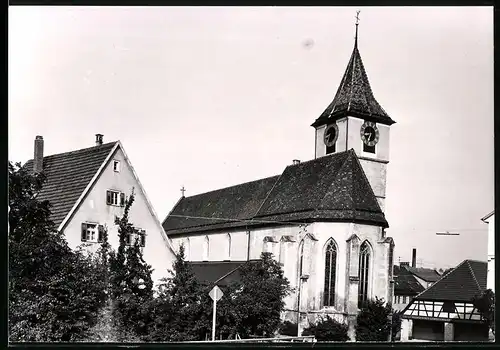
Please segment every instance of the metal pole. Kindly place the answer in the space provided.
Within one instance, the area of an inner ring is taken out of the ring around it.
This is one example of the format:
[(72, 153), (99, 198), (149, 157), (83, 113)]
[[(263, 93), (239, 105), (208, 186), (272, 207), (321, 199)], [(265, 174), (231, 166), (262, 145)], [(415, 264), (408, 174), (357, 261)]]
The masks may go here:
[(212, 341), (215, 341), (215, 336), (216, 318), (216, 305), (217, 301), (215, 296), (213, 304), (213, 319), (212, 336)]

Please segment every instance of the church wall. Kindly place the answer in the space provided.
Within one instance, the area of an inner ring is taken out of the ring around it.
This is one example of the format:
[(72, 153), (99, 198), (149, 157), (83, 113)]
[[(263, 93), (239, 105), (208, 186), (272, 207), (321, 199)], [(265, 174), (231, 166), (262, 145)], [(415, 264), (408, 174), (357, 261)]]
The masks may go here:
[(344, 119), (341, 119), (336, 122), (338, 127), (338, 138), (336, 144), (336, 152), (340, 152), (347, 151), (348, 146), (346, 141), (348, 129), (348, 123), (347, 118), (342, 118)]
[(314, 267), (311, 272), (310, 290), (308, 303), (308, 310), (315, 310), (323, 309), (323, 295), (325, 275), (325, 251), (326, 245), (330, 238), (333, 238), (337, 246), (336, 279), (336, 296), (335, 307), (327, 307), (332, 311), (344, 312), (347, 261), (347, 248), (346, 239), (350, 236), (352, 228), (352, 224), (348, 223), (314, 223), (312, 229), (308, 230), (312, 232), (318, 240), (316, 243), (316, 253), (312, 258)]
[(361, 242), (366, 240), (371, 244), (373, 256), (371, 261), (372, 265), (369, 286), (369, 297), (373, 299), (377, 296), (378, 298), (382, 298), (386, 301), (390, 300), (389, 281), (389, 243), (382, 243), (382, 227), (356, 224), (354, 226), (353, 233), (359, 236)]
[[(189, 236), (176, 236), (171, 238), (174, 246), (177, 251), (182, 243), (184, 244), (186, 252), (185, 254), (188, 261), (202, 261), (206, 260), (211, 261), (220, 261), (225, 260), (242, 261), (247, 260), (247, 255), (248, 237), (246, 231), (236, 230), (228, 230), (224, 231), (215, 231), (211, 233), (190, 234)], [(204, 259), (204, 250), (205, 238), (207, 235), (209, 239), (209, 250), (208, 259)], [(228, 234), (230, 235), (231, 241), (230, 256), (228, 256), (228, 248), (229, 244), (228, 239)]]

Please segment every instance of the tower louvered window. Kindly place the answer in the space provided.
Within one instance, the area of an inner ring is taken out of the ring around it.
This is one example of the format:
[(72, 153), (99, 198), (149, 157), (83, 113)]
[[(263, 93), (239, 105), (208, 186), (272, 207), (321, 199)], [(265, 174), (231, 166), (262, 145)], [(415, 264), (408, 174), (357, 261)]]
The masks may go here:
[(358, 301), (358, 307), (361, 308), (364, 302), (366, 302), (368, 298), (369, 277), (370, 261), (370, 248), (366, 241), (360, 246), (359, 267), (359, 278)]
[(324, 293), (324, 306), (334, 306), (335, 302), (335, 291), (336, 269), (336, 265), (337, 251), (335, 243), (331, 240), (328, 244), (326, 248), (325, 255), (325, 270)]

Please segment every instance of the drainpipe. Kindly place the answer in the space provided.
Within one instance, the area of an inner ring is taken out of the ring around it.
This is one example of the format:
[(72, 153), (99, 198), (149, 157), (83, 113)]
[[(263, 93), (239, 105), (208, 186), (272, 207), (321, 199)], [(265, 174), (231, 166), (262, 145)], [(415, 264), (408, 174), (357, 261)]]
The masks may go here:
[(299, 274), (298, 283), (298, 295), (297, 300), (298, 298), (297, 305), (297, 336), (301, 337), (300, 326), (300, 302), (302, 279), (300, 275)]

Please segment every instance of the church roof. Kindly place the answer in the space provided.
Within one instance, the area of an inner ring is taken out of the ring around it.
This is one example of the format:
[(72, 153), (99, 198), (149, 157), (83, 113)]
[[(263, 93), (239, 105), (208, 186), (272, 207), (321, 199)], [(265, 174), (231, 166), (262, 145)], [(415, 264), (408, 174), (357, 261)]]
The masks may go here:
[[(206, 284), (216, 284), (220, 287), (227, 286), (232, 282), (239, 281), (240, 277), (241, 277), (239, 269), (242, 265), (249, 261), (197, 261), (198, 262), (188, 262), (192, 269), (196, 279), (200, 282)], [(251, 259), (250, 262), (254, 262)]]
[(260, 225), (271, 225), (285, 222), (296, 223), (320, 221), (341, 221), (367, 223), (387, 227), (388, 224), (356, 155), (353, 149), (343, 152), (329, 155), (305, 162), (287, 166), (281, 175), (229, 187), (181, 199), (163, 222), (163, 227), (169, 236), (227, 228)]
[(383, 124), (390, 125), (395, 123), (375, 99), (357, 46), (357, 34), (354, 48), (350, 59), (334, 99), (316, 121), (311, 125), (315, 127), (341, 118), (350, 115)]
[(416, 300), (450, 301), (463, 302), (469, 302), (485, 290), (487, 285), (487, 262), (471, 260), (465, 260), (454, 269), (424, 291), (415, 297)]

